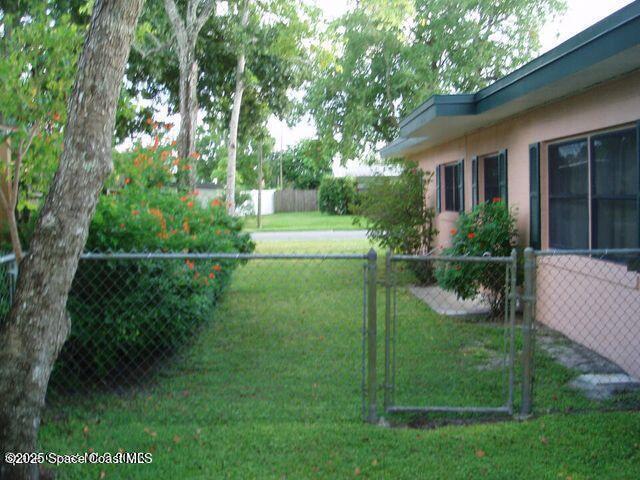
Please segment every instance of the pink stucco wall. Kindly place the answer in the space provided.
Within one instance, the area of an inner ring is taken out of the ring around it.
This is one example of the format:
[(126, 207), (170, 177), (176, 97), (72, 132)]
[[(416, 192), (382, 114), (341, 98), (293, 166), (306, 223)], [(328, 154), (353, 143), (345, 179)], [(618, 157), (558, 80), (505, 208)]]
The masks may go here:
[(625, 266), (608, 261), (573, 255), (563, 255), (550, 257), (538, 257), (536, 292), (536, 319), (554, 329), (616, 363), (628, 373), (640, 380), (640, 274), (633, 272), (629, 272)]
[[(433, 171), (436, 165), (465, 160), (465, 208), (471, 207), (471, 158), (493, 154), (502, 149), (508, 149), (508, 186), (509, 204), (516, 209), (521, 245), (529, 245), (529, 144), (542, 142), (540, 163), (541, 173), (542, 247), (548, 249), (547, 144), (561, 139), (634, 124), (640, 117), (640, 70), (566, 98), (539, 107), (434, 147), (412, 154), (408, 158), (418, 162), (423, 169)], [(537, 320), (544, 323), (617, 363), (629, 373), (640, 378), (640, 297), (639, 274), (627, 271), (622, 265), (586, 257), (566, 256), (568, 257), (541, 258), (537, 272)], [(444, 211), (436, 217), (436, 225), (440, 232), (436, 245), (443, 248), (450, 243), (450, 233), (458, 217), (457, 213)], [(435, 181), (427, 195), (427, 202), (435, 207)]]

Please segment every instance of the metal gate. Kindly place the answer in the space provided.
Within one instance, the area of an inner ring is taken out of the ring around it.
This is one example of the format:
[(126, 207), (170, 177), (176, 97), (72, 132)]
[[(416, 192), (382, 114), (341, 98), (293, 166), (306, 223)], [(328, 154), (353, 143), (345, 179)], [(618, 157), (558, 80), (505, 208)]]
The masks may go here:
[(463, 257), (418, 255), (399, 255), (387, 254), (385, 263), (384, 366), (384, 410), (387, 414), (410, 413), (499, 414), (513, 414), (514, 408), (516, 342), (520, 342), (516, 330), (516, 285), (517, 257), (515, 249), (510, 257)]

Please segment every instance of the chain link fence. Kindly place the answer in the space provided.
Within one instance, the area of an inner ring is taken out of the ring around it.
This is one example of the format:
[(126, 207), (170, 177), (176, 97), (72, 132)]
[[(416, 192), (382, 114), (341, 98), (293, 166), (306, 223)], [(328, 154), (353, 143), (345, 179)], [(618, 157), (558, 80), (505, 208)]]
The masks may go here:
[[(383, 410), (388, 418), (421, 417), (453, 414), (462, 419), (478, 414), (500, 415), (640, 408), (640, 250), (576, 251), (526, 251), (524, 257), (453, 257), (425, 256), (358, 254), (235, 254), (89, 253), (82, 255), (67, 306), (72, 319), (72, 331), (55, 366), (47, 396), (50, 407), (151, 394), (174, 395), (192, 391), (216, 378), (232, 403), (246, 395), (263, 395), (268, 411), (319, 414), (329, 404), (346, 419), (357, 415), (376, 423)], [(0, 314), (4, 317), (9, 312), (18, 271), (12, 256), (0, 257)], [(273, 389), (287, 391), (290, 402), (285, 405)], [(273, 385), (262, 385), (265, 368)], [(181, 411), (177, 415), (197, 415), (197, 411)]]
[(604, 250), (562, 251), (535, 251), (533, 278), (533, 325), (535, 333), (533, 361), (533, 412), (537, 413), (640, 408), (640, 250)]
[[(137, 412), (136, 405), (147, 397), (193, 395), (206, 383), (221, 382), (220, 395), (229, 395), (230, 405), (246, 396), (264, 395), (265, 410), (300, 414), (301, 409), (310, 415), (332, 402), (338, 416), (351, 419), (364, 415), (364, 351), (367, 256), (360, 254), (248, 254), (84, 253), (81, 258), (67, 304), (73, 327), (52, 372), (46, 401), (53, 412), (71, 406), (108, 405), (121, 399), (134, 400), (127, 406)], [(5, 257), (0, 297), (5, 315), (10, 305), (12, 257)], [(181, 410), (175, 414), (185, 419), (200, 415), (198, 411)], [(281, 404), (281, 391), (289, 392), (290, 403)], [(145, 416), (142, 402), (139, 413), (130, 415), (137, 421)]]

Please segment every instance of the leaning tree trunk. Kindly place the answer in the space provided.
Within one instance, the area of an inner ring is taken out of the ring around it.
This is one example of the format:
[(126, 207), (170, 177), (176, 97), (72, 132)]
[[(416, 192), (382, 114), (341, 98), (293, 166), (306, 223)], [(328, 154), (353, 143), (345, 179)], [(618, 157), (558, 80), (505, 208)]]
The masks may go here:
[[(21, 269), (12, 308), (6, 320), (0, 328), (0, 445), (3, 452), (32, 452), (37, 450), (37, 435), (48, 382), (54, 362), (69, 332), (70, 322), (65, 312), (67, 297), (77, 268), (79, 256), (86, 242), (89, 227), (103, 183), (112, 169), (111, 151), (117, 101), (134, 31), (144, 0), (96, 0), (89, 29), (78, 65), (77, 77), (69, 103), (63, 151), (58, 169), (44, 204), (28, 253), (20, 265)], [(0, 477), (8, 479), (33, 479), (39, 476), (37, 466), (27, 465), (10, 466), (1, 461)]]
[[(234, 97), (229, 127), (228, 154), (227, 172), (226, 189), (225, 193), (228, 213), (234, 216), (236, 207), (235, 201), (237, 146), (238, 131), (240, 114), (242, 99), (245, 87), (244, 76), (246, 59), (244, 46), (240, 46), (237, 59)], [(248, 0), (244, 0), (242, 8), (241, 28), (245, 30), (248, 24), (249, 13)]]

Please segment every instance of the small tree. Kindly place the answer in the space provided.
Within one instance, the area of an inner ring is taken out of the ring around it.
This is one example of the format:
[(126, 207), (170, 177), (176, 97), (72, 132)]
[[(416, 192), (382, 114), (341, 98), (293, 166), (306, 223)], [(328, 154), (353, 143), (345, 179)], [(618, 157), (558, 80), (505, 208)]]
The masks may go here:
[(283, 176), (286, 182), (291, 184), (294, 188), (303, 189), (315, 189), (319, 187), (323, 177), (331, 173), (332, 156), (323, 146), (322, 142), (316, 139), (304, 139), (299, 142), (282, 153), (282, 158)]
[[(435, 210), (425, 204), (425, 194), (433, 176), (432, 172), (425, 172), (408, 163), (399, 177), (377, 177), (362, 194), (361, 204), (356, 213), (362, 216), (355, 221), (366, 226), (368, 238), (377, 242), (382, 246), (396, 253), (425, 253), (431, 251), (437, 231), (434, 225)], [(432, 281), (432, 264), (428, 262), (410, 262), (420, 282), (425, 283)]]
[[(517, 238), (517, 232), (515, 214), (497, 197), (493, 202), (479, 204), (470, 213), (461, 215), (456, 226), (452, 231), (452, 246), (444, 250), (444, 255), (461, 256), (483, 256), (487, 255), (504, 257), (510, 255)], [(503, 265), (494, 263), (462, 262), (451, 262), (439, 266), (436, 270), (436, 278), (443, 288), (454, 291), (462, 299), (471, 299), (480, 295), (490, 306), (492, 316), (497, 317), (503, 314), (505, 306), (505, 277)]]

